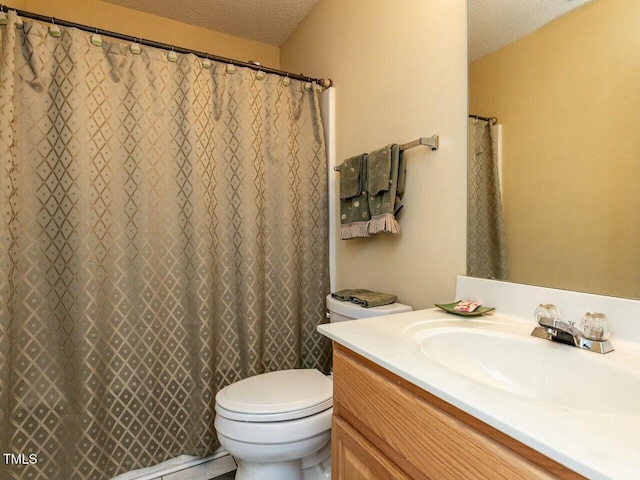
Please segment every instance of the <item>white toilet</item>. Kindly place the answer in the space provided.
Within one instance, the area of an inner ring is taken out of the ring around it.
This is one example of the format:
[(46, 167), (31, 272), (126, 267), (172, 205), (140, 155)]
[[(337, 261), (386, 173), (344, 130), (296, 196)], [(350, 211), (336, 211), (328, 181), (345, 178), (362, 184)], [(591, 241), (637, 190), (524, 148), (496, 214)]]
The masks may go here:
[[(236, 480), (325, 480), (331, 478), (331, 450), (330, 441), (333, 392), (331, 380), (316, 369), (294, 369), (267, 373), (241, 380), (222, 389), (216, 396), (216, 411), (215, 426), (220, 443), (235, 459), (238, 465)], [(393, 314), (411, 311), (411, 307), (397, 303), (380, 307), (364, 308), (348, 302), (340, 302), (328, 295), (326, 303), (331, 315), (331, 322)]]

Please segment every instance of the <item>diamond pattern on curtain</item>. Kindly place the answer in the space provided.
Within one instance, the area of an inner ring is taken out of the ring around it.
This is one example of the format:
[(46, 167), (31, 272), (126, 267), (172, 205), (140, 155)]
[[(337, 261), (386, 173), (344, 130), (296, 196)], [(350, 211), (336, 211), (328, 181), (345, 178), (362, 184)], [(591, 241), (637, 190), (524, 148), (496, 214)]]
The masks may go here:
[(494, 145), (493, 127), (487, 121), (472, 118), (468, 120), (468, 201), (467, 226), (467, 275), (482, 278), (507, 279), (507, 260), (501, 192), (497, 156), (497, 150)]
[(91, 44), (87, 33), (65, 28), (60, 38), (49, 36), (46, 26), (27, 21), (20, 30), (13, 11), (7, 25), (0, 27), (0, 452), (37, 454), (38, 464), (0, 467), (1, 479), (103, 479), (183, 454), (202, 456), (212, 453), (218, 445), (213, 426), (215, 393), (223, 386), (250, 375), (286, 368), (317, 368), (326, 372), (330, 366), (330, 343), (315, 331), (324, 316), (324, 297), (328, 291), (327, 198), (325, 148), (318, 101), (319, 89), (293, 80), (287, 87), (273, 74), (257, 80), (252, 70), (240, 68), (228, 75), (224, 64), (203, 70), (200, 59), (182, 54), (176, 63), (167, 62), (165, 52), (149, 48), (134, 56), (126, 45), (105, 40), (100, 48)]

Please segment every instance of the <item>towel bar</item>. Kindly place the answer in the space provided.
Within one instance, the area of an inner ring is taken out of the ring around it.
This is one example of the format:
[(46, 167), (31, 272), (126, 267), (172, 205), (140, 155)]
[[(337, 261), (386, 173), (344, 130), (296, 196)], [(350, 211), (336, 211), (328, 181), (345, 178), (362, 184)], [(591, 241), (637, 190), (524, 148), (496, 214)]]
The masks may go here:
[[(432, 151), (439, 150), (439, 135), (435, 135), (431, 137), (422, 137), (418, 139), (411, 142), (400, 145), (400, 150), (405, 150), (413, 148), (419, 146), (426, 146), (430, 147)], [(339, 171), (341, 167), (337, 166), (333, 166), (334, 171)]]

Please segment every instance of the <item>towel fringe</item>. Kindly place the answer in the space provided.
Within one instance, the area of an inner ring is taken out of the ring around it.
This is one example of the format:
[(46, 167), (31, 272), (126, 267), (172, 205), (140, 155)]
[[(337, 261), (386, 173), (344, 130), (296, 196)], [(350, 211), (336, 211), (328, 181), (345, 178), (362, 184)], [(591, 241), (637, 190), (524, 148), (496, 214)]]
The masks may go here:
[(400, 232), (400, 228), (399, 224), (392, 213), (387, 213), (372, 217), (368, 224), (368, 232), (371, 236), (381, 232), (386, 232), (396, 234)]
[(369, 237), (368, 228), (368, 222), (355, 222), (341, 225), (340, 232), (342, 240), (347, 240), (355, 238), (364, 238)]

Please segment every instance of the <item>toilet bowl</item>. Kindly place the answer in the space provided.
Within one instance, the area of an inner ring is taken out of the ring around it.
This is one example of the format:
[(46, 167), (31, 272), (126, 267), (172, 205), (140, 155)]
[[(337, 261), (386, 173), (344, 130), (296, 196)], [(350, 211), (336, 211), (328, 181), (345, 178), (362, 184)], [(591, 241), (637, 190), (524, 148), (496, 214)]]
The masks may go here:
[[(310, 369), (293, 369), (267, 373), (244, 379), (222, 389), (216, 396), (216, 417), (214, 423), (220, 443), (235, 459), (238, 465), (235, 480), (327, 480), (331, 478), (331, 422), (333, 399), (332, 381), (318, 370)], [(328, 296), (327, 306), (331, 313), (331, 321), (339, 321), (411, 311), (411, 307), (396, 303), (382, 307), (364, 308), (356, 305), (339, 302)]]
[(221, 445), (235, 458), (238, 466), (235, 480), (317, 480), (330, 478), (330, 446), (330, 437), (333, 396), (331, 380), (315, 369), (295, 369), (266, 373), (242, 380), (222, 389), (216, 396), (216, 411), (215, 426)]

